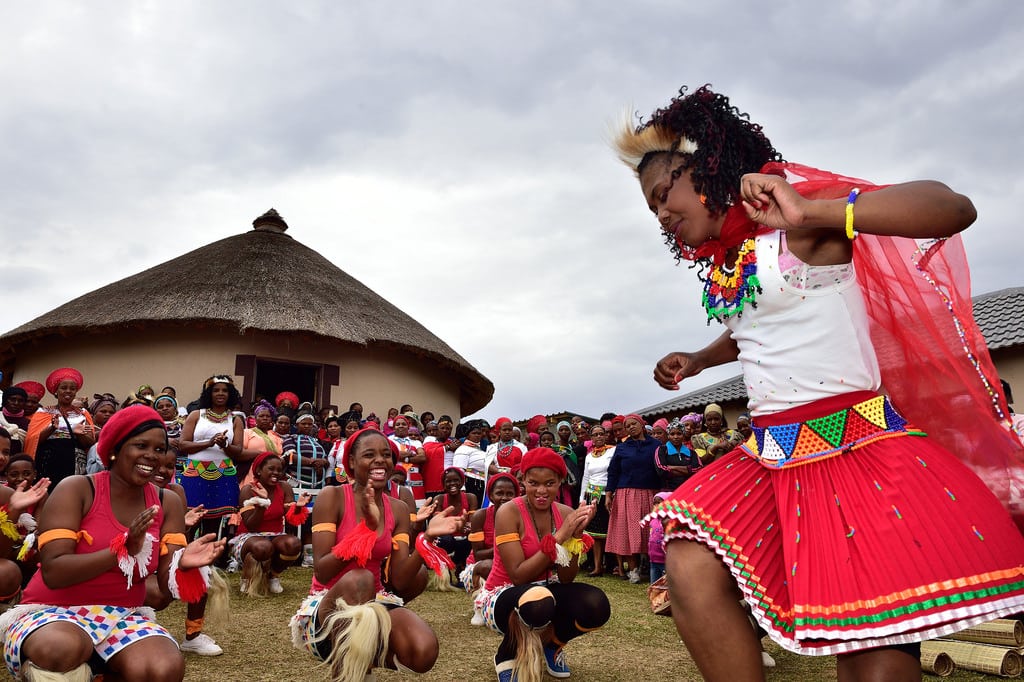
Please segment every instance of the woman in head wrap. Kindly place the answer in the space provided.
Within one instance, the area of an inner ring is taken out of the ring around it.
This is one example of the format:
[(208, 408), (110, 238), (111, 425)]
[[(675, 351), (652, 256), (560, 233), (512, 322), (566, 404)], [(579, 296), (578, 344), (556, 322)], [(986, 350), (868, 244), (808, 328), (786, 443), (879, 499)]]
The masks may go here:
[(504, 472), (508, 472), (517, 467), (528, 448), (522, 443), (515, 439), (512, 421), (506, 417), (501, 417), (494, 423), (494, 428), (497, 432), (497, 436), (494, 442), (487, 447), (487, 460), (486, 469), (488, 477)]
[(571, 675), (562, 650), (569, 641), (603, 626), (610, 616), (610, 606), (606, 595), (594, 586), (574, 582), (579, 570), (579, 563), (590, 547), (591, 537), (584, 535), (584, 529), (594, 516), (594, 506), (585, 504), (576, 509), (557, 503), (555, 499), (566, 473), (564, 460), (549, 448), (540, 448), (526, 452), (521, 464), (526, 493), (503, 505), (495, 515), (495, 549), (492, 567), (484, 587), (475, 599), (475, 607), (482, 613), (485, 624), (503, 635), (494, 658), (498, 682), (540, 682), (545, 670), (554, 677), (565, 678)]
[(41, 400), (45, 397), (46, 390), (43, 384), (35, 381), (25, 381), (14, 384), (14, 387), (21, 388), (26, 392), (24, 411), (24, 416), (29, 420), (39, 408)]
[(295, 476), (302, 488), (322, 488), (326, 478), (326, 471), (328, 467), (327, 451), (322, 443), (316, 436), (318, 431), (315, 420), (315, 416), (309, 412), (301, 412), (295, 416), (295, 424), (296, 432), (293, 436), (291, 447), (285, 447), (284, 458), (289, 472)]
[(738, 446), (744, 440), (739, 432), (727, 428), (722, 409), (719, 405), (712, 403), (707, 406), (704, 411), (704, 419), (705, 430), (691, 437), (691, 447), (696, 453), (703, 464), (708, 464)]
[[(118, 409), (116, 397), (108, 393), (103, 394), (94, 394), (94, 399), (87, 409), (92, 416), (97, 437), (102, 428)], [(95, 442), (88, 451), (86, 473), (91, 474), (98, 473), (105, 468), (98, 454), (97, 444)]]
[(0, 428), (6, 429), (12, 440), (11, 454), (16, 455), (22, 451), (22, 444), (30, 419), (26, 417), (24, 411), (27, 392), (22, 388), (11, 386), (3, 392), (2, 412), (0, 412)]
[(668, 440), (659, 447), (656, 454), (656, 462), (662, 481), (662, 491), (673, 491), (688, 479), (702, 464), (696, 453), (685, 444), (685, 428), (680, 420), (676, 419), (669, 424), (667, 430)]
[(4, 652), (7, 667), (16, 679), (88, 681), (92, 676), (89, 666), (91, 657), (103, 661), (110, 676), (130, 680), (182, 680), (185, 663), (172, 636), (156, 622), (151, 609), (142, 608), (147, 595), (146, 576), (155, 572), (163, 597), (193, 601), (205, 596), (210, 580), (207, 567), (224, 546), (209, 535), (186, 546), (183, 509), (177, 494), (160, 495), (151, 480), (166, 447), (166, 435), (161, 417), (148, 406), (132, 406), (112, 416), (100, 435), (99, 454), (108, 469), (96, 475), (68, 477), (54, 490), (38, 521), (39, 570), (29, 581), (19, 605), (0, 616), (0, 631), (5, 632)]
[[(252, 415), (255, 421), (255, 426), (243, 430), (243, 456), (249, 460), (243, 465), (247, 475), (252, 460), (263, 452), (269, 452), (279, 455), (283, 454), (281, 435), (276, 432), (273, 427), (278, 413), (271, 404), (265, 400), (260, 400), (252, 410)], [(243, 473), (243, 484), (247, 481)]]
[(591, 449), (585, 460), (584, 470), (581, 479), (581, 495), (578, 503), (595, 505), (595, 513), (586, 530), (594, 539), (593, 551), (594, 567), (588, 575), (593, 578), (604, 574), (604, 548), (608, 532), (609, 514), (605, 495), (608, 477), (608, 467), (615, 453), (615, 446), (608, 443), (607, 429), (601, 425), (596, 425), (590, 429)]
[(51, 480), (51, 488), (68, 476), (86, 472), (88, 450), (97, 441), (92, 416), (86, 411), (74, 407), (73, 402), (84, 381), (81, 373), (72, 368), (60, 368), (50, 373), (46, 380), (46, 389), (58, 399), (55, 406), (43, 408), (36, 412), (31, 419), (25, 444), (25, 452), (34, 456), (40, 475)]
[(625, 415), (623, 423), (627, 438), (618, 444), (609, 465), (606, 501), (610, 514), (607, 550), (623, 559), (623, 570), (631, 583), (640, 583), (640, 555), (647, 553), (647, 530), (640, 526), (640, 522), (651, 510), (653, 496), (661, 489), (661, 482), (655, 462), (655, 453), (660, 443), (645, 433), (643, 420), (638, 414)]
[(472, 419), (463, 423), (460, 428), (464, 427), (466, 434), (462, 443), (453, 454), (452, 465), (462, 470), (466, 476), (466, 490), (482, 500), (485, 490), (487, 456), (486, 452), (480, 448), (480, 443), (490, 427), (486, 420), (480, 419)]
[(663, 418), (660, 418), (653, 423), (651, 431), (652, 436), (663, 444), (668, 443), (668, 429), (669, 423), (667, 419)]

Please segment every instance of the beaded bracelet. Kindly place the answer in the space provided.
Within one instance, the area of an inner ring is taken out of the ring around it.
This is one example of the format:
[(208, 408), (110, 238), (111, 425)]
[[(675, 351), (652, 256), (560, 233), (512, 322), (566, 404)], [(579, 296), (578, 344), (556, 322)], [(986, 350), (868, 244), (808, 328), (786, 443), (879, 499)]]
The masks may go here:
[(856, 235), (854, 231), (854, 205), (860, 192), (860, 188), (854, 188), (849, 194), (845, 210), (845, 233), (847, 238), (851, 241), (855, 239)]

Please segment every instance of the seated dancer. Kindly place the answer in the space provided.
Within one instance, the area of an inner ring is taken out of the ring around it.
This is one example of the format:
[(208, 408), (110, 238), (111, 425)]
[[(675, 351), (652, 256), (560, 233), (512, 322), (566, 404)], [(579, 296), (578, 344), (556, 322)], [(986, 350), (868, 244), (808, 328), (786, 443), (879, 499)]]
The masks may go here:
[(504, 635), (493, 660), (499, 682), (538, 682), (545, 670), (554, 677), (565, 678), (571, 676), (562, 649), (569, 640), (602, 626), (610, 616), (610, 605), (606, 595), (595, 586), (573, 583), (579, 569), (579, 560), (590, 549), (591, 540), (582, 533), (594, 515), (595, 507), (589, 503), (576, 509), (554, 502), (567, 471), (563, 459), (549, 448), (538, 448), (527, 452), (521, 463), (525, 485), (525, 494), (504, 505), (495, 516), (495, 556), (489, 578), (474, 603), (482, 612), (486, 624)]
[(277, 595), (283, 591), (279, 576), (300, 557), (302, 549), (300, 538), (285, 532), (285, 521), (300, 528), (309, 516), (308, 504), (313, 497), (307, 492), (303, 492), (296, 498), (291, 487), (285, 480), (283, 459), (277, 454), (265, 452), (256, 457), (251, 468), (254, 480), (242, 488), (239, 498), (241, 521), (237, 536), (231, 540), (233, 558), (242, 565), (241, 591), (250, 596), (264, 596), (269, 592)]
[[(7, 486), (0, 486), (0, 608), (4, 608), (17, 598), (27, 577), (35, 570), (36, 561), (28, 555), (32, 553), (33, 533), (36, 528), (35, 514), (37, 509), (41, 510), (47, 496), (48, 478), (36, 482), (34, 472), (31, 478), (9, 475)], [(29, 469), (33, 471), (31, 458), (26, 455), (17, 455), (7, 467), (21, 469), (26, 461)], [(0, 448), (7, 447), (5, 441), (9, 443), (10, 439), (5, 436), (6, 430), (0, 428)]]
[[(493, 476), (488, 481), (486, 493), (491, 503), (488, 507), (476, 510), (470, 520), (470, 533), (468, 537), (472, 547), (465, 569), (460, 575), (460, 579), (467, 592), (474, 593), (482, 586), (491, 571), (494, 552), (494, 521), (497, 510), (504, 504), (518, 495), (520, 488), (518, 480), (511, 474), (503, 472)], [(474, 605), (474, 614), (471, 620), (471, 625), (484, 625), (483, 615)]]
[(456, 514), (465, 516), (466, 520), (465, 526), (457, 530), (455, 534), (442, 536), (438, 540), (438, 545), (451, 556), (455, 565), (455, 571), (454, 578), (458, 576), (460, 571), (465, 567), (466, 560), (472, 548), (468, 537), (470, 522), (470, 517), (478, 508), (478, 500), (475, 495), (463, 491), (466, 479), (461, 469), (452, 466), (444, 472), (442, 479), (445, 492), (436, 503), (435, 508), (445, 510), (452, 508)]
[(155, 621), (152, 609), (144, 608), (146, 575), (156, 572), (162, 591), (191, 602), (207, 593), (209, 565), (224, 547), (211, 534), (185, 546), (183, 510), (178, 495), (163, 495), (149, 482), (168, 444), (162, 418), (152, 408), (140, 405), (127, 408), (113, 415), (100, 434), (99, 454), (108, 469), (95, 475), (66, 477), (55, 489), (39, 520), (40, 571), (29, 582), (20, 604), (0, 616), (0, 631), (5, 632), (4, 661), (15, 679), (89, 681), (91, 674), (88, 661), (96, 655), (116, 679), (144, 682), (184, 679), (184, 661), (172, 636)]
[[(410, 508), (402, 501), (384, 493), (398, 456), (398, 446), (376, 429), (367, 426), (349, 437), (342, 452), (343, 466), (352, 484), (326, 488), (318, 495), (313, 511), (314, 570), (310, 594), (290, 621), (293, 644), (326, 662), (333, 679), (350, 681), (374, 678), (369, 671), (376, 667), (424, 672), (432, 668), (440, 650), (435, 633), (418, 615), (402, 606), (404, 601), (419, 595), (428, 583), (424, 564), (440, 573), (442, 566), (452, 567), (446, 553), (434, 544), (435, 538), (455, 532), (466, 522), (462, 516), (440, 515), (431, 519), (426, 531), (415, 538), (415, 551), (410, 552)], [(387, 561), (389, 585), (399, 594), (385, 593), (381, 573)]]
[[(203, 632), (207, 602), (205, 596), (197, 601), (187, 603), (185, 626), (186, 639), (179, 644), (182, 652), (206, 656), (215, 656), (223, 654), (223, 650), (213, 638)], [(188, 509), (185, 488), (174, 482), (178, 460), (176, 451), (170, 444), (172, 438), (168, 432), (169, 447), (161, 457), (159, 464), (153, 474), (152, 481), (158, 488), (174, 492), (180, 498), (185, 514), (186, 537), (202, 519), (205, 511), (202, 505)], [(147, 588), (146, 605), (158, 610), (165, 608), (170, 602), (169, 596), (160, 590), (158, 575), (152, 574), (146, 578)], [(161, 413), (165, 421), (165, 431), (167, 419), (165, 415)]]

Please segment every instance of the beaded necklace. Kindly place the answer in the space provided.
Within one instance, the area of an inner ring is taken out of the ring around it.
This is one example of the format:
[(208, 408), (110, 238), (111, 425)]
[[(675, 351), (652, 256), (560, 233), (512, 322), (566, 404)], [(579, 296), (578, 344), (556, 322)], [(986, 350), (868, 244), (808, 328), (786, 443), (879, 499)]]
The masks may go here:
[(228, 409), (222, 413), (213, 412), (210, 408), (207, 408), (205, 412), (205, 417), (207, 421), (214, 423), (221, 423), (226, 421), (231, 413)]
[(704, 279), (704, 291), (702, 297), (702, 303), (707, 313), (708, 325), (712, 319), (723, 322), (728, 318), (741, 315), (745, 305), (749, 302), (752, 307), (756, 307), (756, 296), (762, 292), (757, 272), (755, 241), (754, 237), (748, 237), (740, 246), (733, 266), (729, 269), (724, 265), (712, 265), (708, 274)]
[[(527, 497), (526, 504), (538, 541), (542, 538), (534, 513), (534, 510)], [(550, 532), (552, 535), (556, 531), (553, 511), (553, 507), (549, 507), (550, 525)]]

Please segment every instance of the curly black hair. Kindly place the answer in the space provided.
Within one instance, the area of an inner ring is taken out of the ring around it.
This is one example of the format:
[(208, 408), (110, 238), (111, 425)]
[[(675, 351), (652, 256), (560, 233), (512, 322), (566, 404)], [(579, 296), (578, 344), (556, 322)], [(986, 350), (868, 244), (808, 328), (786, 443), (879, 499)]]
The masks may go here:
[[(206, 409), (212, 407), (212, 393), (213, 387), (217, 384), (213, 384), (204, 388), (199, 399), (199, 408)], [(239, 392), (233, 384), (227, 384), (229, 393), (227, 407), (230, 410), (236, 409), (236, 407), (241, 401), (241, 397)]]
[[(707, 209), (714, 215), (721, 215), (739, 200), (740, 179), (745, 173), (757, 172), (769, 161), (783, 161), (783, 157), (772, 145), (759, 124), (750, 122), (749, 116), (730, 104), (729, 98), (710, 89), (710, 84), (705, 84), (690, 95), (686, 86), (681, 87), (677, 96), (665, 107), (654, 111), (650, 119), (635, 130), (639, 133), (652, 125), (668, 130), (697, 144), (694, 152), (675, 151), (672, 158), (681, 160), (671, 174), (673, 182), (686, 171), (690, 172), (695, 191), (704, 197)], [(681, 250), (669, 234), (665, 240), (678, 259)], [(637, 169), (638, 173), (659, 153), (653, 152), (645, 156)]]

